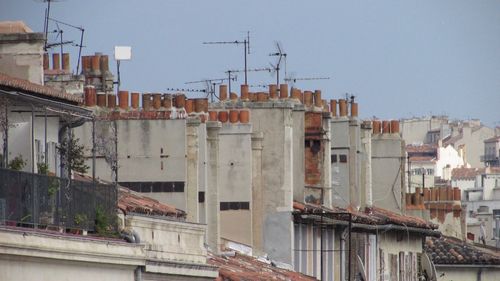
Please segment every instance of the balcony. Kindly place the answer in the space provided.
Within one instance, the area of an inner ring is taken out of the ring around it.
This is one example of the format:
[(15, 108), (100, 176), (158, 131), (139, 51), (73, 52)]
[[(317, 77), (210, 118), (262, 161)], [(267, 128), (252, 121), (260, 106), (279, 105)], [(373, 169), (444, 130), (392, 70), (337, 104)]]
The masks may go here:
[(0, 168), (0, 225), (39, 228), (44, 229), (67, 230), (73, 232), (80, 233), (84, 231), (102, 233), (112, 233), (116, 220), (117, 190), (113, 185), (72, 180), (49, 176), (29, 173)]
[(483, 162), (490, 162), (499, 161), (499, 157), (497, 155), (491, 154), (487, 154), (485, 155), (481, 155), (480, 157), (480, 161)]

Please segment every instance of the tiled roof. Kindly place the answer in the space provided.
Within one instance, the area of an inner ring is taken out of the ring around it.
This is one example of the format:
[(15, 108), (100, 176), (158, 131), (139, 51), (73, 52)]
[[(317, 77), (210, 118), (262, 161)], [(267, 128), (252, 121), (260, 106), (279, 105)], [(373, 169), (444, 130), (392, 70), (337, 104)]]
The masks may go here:
[(451, 178), (455, 180), (458, 179), (474, 179), (477, 175), (488, 174), (496, 174), (500, 173), (500, 167), (488, 167), (486, 168), (456, 168), (452, 170), (452, 176)]
[(222, 281), (240, 281), (253, 280), (258, 281), (279, 280), (302, 281), (307, 281), (318, 280), (314, 278), (297, 272), (276, 267), (276, 266), (269, 262), (260, 261), (259, 259), (238, 253), (235, 253), (234, 256), (219, 256), (209, 253), (209, 258), (208, 263), (215, 266), (219, 267), (219, 278), (216, 279)]
[(424, 152), (433, 153), (437, 151), (437, 145), (433, 144), (424, 144), (422, 145), (407, 145), (406, 147), (406, 151), (409, 153), (422, 153)]
[(3, 21), (1, 22), (0, 23), (0, 34), (23, 33), (29, 33), (34, 32), (22, 21)]
[(464, 265), (500, 265), (500, 254), (496, 254), (480, 247), (465, 243), (455, 238), (448, 237), (434, 238), (427, 237), (424, 249), (430, 257), (435, 265), (457, 265), (459, 264)]
[(485, 169), (483, 168), (456, 168), (452, 170), (452, 173), (451, 178), (454, 179), (474, 179), (476, 176), (481, 174), (484, 173)]
[(388, 224), (398, 225), (406, 227), (412, 227), (432, 230), (438, 228), (438, 226), (417, 217), (403, 215), (378, 207), (373, 207), (363, 212), (356, 211), (349, 208), (344, 209), (344, 208), (335, 207), (331, 209), (316, 205), (309, 204), (305, 204), (298, 202), (294, 202), (293, 207), (296, 212), (305, 213), (317, 213), (323, 211), (330, 213), (339, 213), (339, 216), (334, 218), (338, 220), (346, 220), (346, 216), (340, 214), (350, 213), (352, 216), (352, 222), (356, 223), (372, 225), (390, 225)]
[(26, 92), (35, 96), (39, 96), (49, 98), (53, 98), (64, 101), (78, 104), (82, 104), (83, 100), (81, 97), (63, 92), (50, 87), (38, 84), (33, 83), (26, 80), (17, 78), (1, 73), (0, 74), (0, 88), (7, 88), (24, 92)]
[[(118, 198), (117, 207), (125, 213), (125, 214), (130, 212), (148, 215), (163, 216), (171, 217), (176, 218), (185, 218), (186, 214), (185, 212), (167, 204), (161, 203), (158, 201), (131, 190), (125, 187), (118, 186)], [(76, 172), (73, 172), (73, 178), (80, 181), (90, 182), (93, 180), (90, 176)], [(107, 183), (100, 180), (96, 180), (101, 183)]]
[(185, 218), (187, 213), (174, 207), (160, 202), (156, 200), (142, 195), (129, 189), (123, 187), (119, 187), (118, 206), (119, 209), (126, 213), (131, 212), (144, 214), (149, 215), (165, 216), (179, 218)]
[(495, 136), (497, 137), (494, 137), (484, 140), (485, 144), (487, 142), (499, 142), (500, 140), (500, 136)]
[(411, 156), (410, 158), (409, 156), (409, 161), (412, 162), (434, 162), (436, 161), (436, 157), (432, 156)]

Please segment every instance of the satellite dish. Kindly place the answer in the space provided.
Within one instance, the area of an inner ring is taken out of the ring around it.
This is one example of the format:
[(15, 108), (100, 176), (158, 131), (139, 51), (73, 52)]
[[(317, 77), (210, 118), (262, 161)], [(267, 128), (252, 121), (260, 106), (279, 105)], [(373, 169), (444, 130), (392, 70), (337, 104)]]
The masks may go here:
[(359, 270), (360, 268), (359, 273), (360, 273), (362, 278), (364, 278), (361, 280), (367, 280), (366, 276), (365, 269), (364, 265), (359, 255), (357, 255), (357, 261)]
[(428, 276), (428, 279), (426, 280), (432, 281), (436, 281), (437, 279), (437, 275), (436, 270), (434, 265), (427, 254), (423, 252), (421, 258), (422, 272), (426, 272)]

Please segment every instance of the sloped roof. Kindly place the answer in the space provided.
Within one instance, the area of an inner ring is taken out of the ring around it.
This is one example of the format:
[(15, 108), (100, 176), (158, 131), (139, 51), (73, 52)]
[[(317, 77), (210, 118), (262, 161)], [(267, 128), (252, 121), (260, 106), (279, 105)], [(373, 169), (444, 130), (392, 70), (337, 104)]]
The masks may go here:
[(0, 34), (25, 33), (29, 33), (34, 32), (22, 21), (1, 21), (0, 24)]
[(484, 173), (485, 168), (456, 168), (452, 170), (452, 174), (451, 177), (453, 179), (473, 179), (478, 175), (482, 173)]
[(70, 102), (73, 104), (82, 104), (83, 100), (81, 97), (63, 92), (48, 86), (33, 83), (26, 80), (13, 77), (3, 73), (0, 73), (0, 88), (11, 90), (15, 90), (27, 93), (36, 96), (40, 97), (57, 99), (66, 102)]
[(235, 253), (234, 256), (220, 256), (209, 253), (208, 263), (215, 266), (219, 267), (219, 276), (216, 280), (223, 281), (244, 281), (248, 280), (257, 281), (282, 280), (299, 281), (307, 281), (318, 280), (314, 278), (297, 272), (276, 267), (271, 263), (264, 262), (256, 258), (238, 253)]
[(179, 218), (185, 218), (186, 214), (185, 212), (167, 204), (161, 203), (154, 199), (148, 197), (124, 187), (119, 186), (118, 204), (118, 208), (126, 213), (131, 212), (149, 215), (165, 216)]
[(434, 238), (428, 237), (425, 244), (424, 249), (430, 257), (434, 264), (441, 265), (500, 265), (500, 254), (496, 254), (480, 247), (466, 243), (455, 238), (448, 237)]
[(499, 142), (500, 140), (500, 136), (497, 136), (484, 140), (485, 143), (494, 142)]
[(411, 144), (406, 146), (406, 150), (409, 154), (412, 153), (433, 153), (437, 151), (438, 146), (435, 144), (429, 144), (415, 145), (411, 145)]
[[(343, 208), (335, 207), (331, 209), (316, 205), (310, 204), (306, 204), (298, 202), (294, 202), (293, 207), (296, 212), (305, 213), (319, 213), (322, 211), (332, 214), (338, 220), (346, 220), (346, 216), (341, 214), (348, 213), (352, 215), (352, 222), (356, 223), (372, 225), (387, 225), (389, 224), (426, 229), (431, 230), (436, 229), (439, 227), (418, 217), (404, 215), (378, 207), (373, 207), (363, 212), (356, 211), (350, 208)], [(333, 214), (338, 212), (339, 216)]]

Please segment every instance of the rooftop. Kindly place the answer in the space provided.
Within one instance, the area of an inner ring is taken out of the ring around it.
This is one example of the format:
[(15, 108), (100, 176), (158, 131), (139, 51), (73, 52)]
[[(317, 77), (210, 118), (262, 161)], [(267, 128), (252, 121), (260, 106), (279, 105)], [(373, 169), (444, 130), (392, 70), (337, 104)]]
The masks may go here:
[[(417, 217), (403, 215), (378, 207), (373, 207), (365, 212), (356, 211), (350, 208), (343, 208), (335, 207), (332, 209), (327, 208), (317, 205), (294, 202), (293, 207), (295, 212), (302, 213), (321, 213), (322, 210), (325, 213), (333, 214), (332, 218), (343, 221), (349, 220), (344, 214), (350, 214), (352, 217), (352, 222), (355, 223), (370, 225), (397, 225), (405, 227), (409, 227), (420, 228), (430, 230), (438, 229), (438, 226)], [(336, 212), (339, 216), (334, 216)]]
[(0, 73), (0, 89), (6, 90), (21, 91), (34, 96), (44, 98), (50, 98), (59, 100), (64, 102), (68, 102), (74, 104), (82, 104), (84, 100), (80, 97), (75, 95), (68, 94), (64, 92), (57, 90), (51, 87), (33, 83), (26, 80), (13, 77), (6, 74)]
[(3, 21), (1, 22), (0, 23), (0, 34), (25, 33), (29, 33), (34, 32), (22, 21)]
[(464, 242), (455, 238), (448, 237), (434, 238), (428, 237), (424, 247), (425, 250), (432, 260), (434, 264), (441, 265), (500, 265), (500, 253), (495, 253), (484, 248), (470, 244)]
[(176, 218), (185, 218), (187, 213), (174, 207), (160, 202), (156, 200), (142, 195), (127, 188), (119, 187), (118, 202), (118, 208), (124, 212), (125, 214), (130, 212), (148, 215), (163, 216), (171, 217)]
[(218, 280), (222, 281), (259, 280), (265, 281), (272, 280), (308, 281), (317, 279), (297, 272), (281, 268), (278, 267), (271, 262), (264, 259), (259, 259), (239, 253), (234, 253), (234, 255), (229, 255), (219, 256), (209, 253), (209, 258), (208, 263), (215, 266), (219, 267), (219, 276)]

